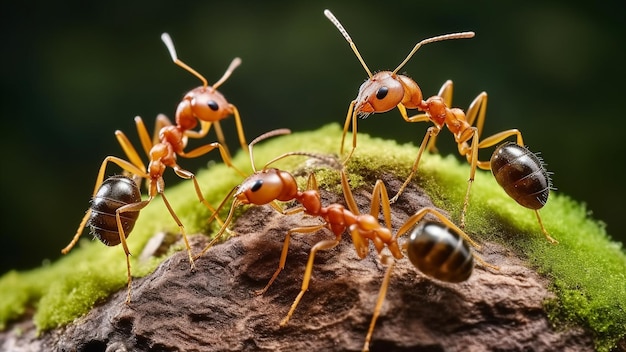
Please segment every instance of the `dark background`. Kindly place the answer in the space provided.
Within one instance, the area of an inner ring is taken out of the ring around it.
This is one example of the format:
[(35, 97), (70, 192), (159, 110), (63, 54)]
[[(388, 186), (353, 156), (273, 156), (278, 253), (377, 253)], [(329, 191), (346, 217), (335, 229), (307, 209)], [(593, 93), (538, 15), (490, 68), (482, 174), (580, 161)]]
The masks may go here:
[[(219, 90), (240, 110), (248, 140), (267, 130), (286, 126), (294, 130), (309, 130), (333, 121), (342, 124), (348, 104), (367, 75), (344, 40), (321, 12), (329, 6), (351, 34), (372, 71), (395, 68), (418, 40), (439, 34), (470, 30), (477, 32), (476, 38), (426, 45), (402, 70), (417, 81), (426, 96), (434, 95), (447, 78), (455, 81), (454, 105), (465, 109), (482, 89), (490, 94), (484, 135), (515, 127), (522, 131), (527, 145), (543, 154), (559, 191), (587, 203), (592, 216), (606, 222), (610, 235), (625, 241), (623, 224), (625, 192), (623, 163), (626, 159), (624, 103), (625, 61), (624, 3), (620, 1), (590, 2), (549, 1), (508, 2), (494, 1), (359, 1), (358, 7), (327, 2), (256, 2), (126, 1), (96, 1), (91, 6), (77, 1), (4, 4), (1, 11), (2, 41), (2, 115), (1, 164), (2, 223), (0, 273), (12, 268), (25, 269), (59, 257), (61, 248), (69, 242), (88, 204), (98, 168), (105, 155), (124, 156), (113, 135), (115, 129), (123, 130), (137, 143), (133, 117), (140, 114), (152, 128), (156, 113), (172, 114), (183, 93), (200, 84), (198, 80), (173, 64), (159, 37), (164, 30), (172, 35), (181, 59), (205, 75), (211, 84), (219, 78), (233, 57), (240, 56), (244, 63)], [(420, 143), (428, 124), (405, 124), (397, 110), (361, 121), (358, 130), (398, 141)], [(449, 132), (443, 131), (439, 140), (441, 153), (457, 153)], [(238, 149), (231, 118), (224, 124), (231, 149)], [(184, 161), (184, 167), (197, 171), (210, 157)], [(168, 185), (176, 183), (176, 177), (167, 176)]]

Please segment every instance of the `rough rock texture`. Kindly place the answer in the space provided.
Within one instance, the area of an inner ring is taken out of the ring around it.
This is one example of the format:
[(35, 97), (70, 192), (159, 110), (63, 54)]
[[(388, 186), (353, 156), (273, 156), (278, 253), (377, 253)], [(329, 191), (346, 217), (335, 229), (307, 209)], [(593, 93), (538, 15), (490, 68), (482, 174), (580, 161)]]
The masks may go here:
[[(112, 295), (110, 299), (70, 325), (34, 338), (32, 327), (24, 326), (22, 336), (0, 336), (0, 345), (15, 351), (47, 350), (68, 351), (361, 351), (385, 268), (373, 253), (363, 261), (358, 259), (347, 234), (338, 248), (317, 254), (310, 287), (288, 325), (281, 329), (278, 324), (299, 292), (304, 269), (311, 246), (322, 239), (333, 237), (329, 232), (293, 236), (285, 269), (264, 296), (253, 292), (263, 287), (276, 269), (285, 233), (290, 228), (319, 222), (316, 218), (280, 215), (267, 206), (250, 208), (233, 228), (238, 235), (213, 248), (196, 262), (196, 271), (190, 272), (186, 253), (180, 252), (167, 260), (151, 275), (134, 281), (133, 299), (130, 306), (124, 305), (126, 289)], [(481, 252), (485, 260), (502, 268), (496, 271), (477, 265), (471, 278), (462, 284), (451, 284), (434, 281), (423, 276), (405, 259), (398, 261), (370, 346), (372, 351), (593, 351), (591, 335), (579, 328), (554, 330), (543, 311), (542, 302), (552, 296), (545, 288), (546, 282), (507, 249), (495, 244), (485, 243)], [(418, 209), (431, 204), (429, 199), (415, 189), (409, 189), (393, 208), (394, 229)], [(361, 210), (368, 213), (370, 195), (364, 190), (355, 193)], [(200, 235), (192, 239), (194, 251), (199, 251), (207, 241)], [(324, 204), (344, 201), (339, 197), (324, 192)], [(384, 182), (393, 190), (397, 189), (397, 180), (389, 179)]]

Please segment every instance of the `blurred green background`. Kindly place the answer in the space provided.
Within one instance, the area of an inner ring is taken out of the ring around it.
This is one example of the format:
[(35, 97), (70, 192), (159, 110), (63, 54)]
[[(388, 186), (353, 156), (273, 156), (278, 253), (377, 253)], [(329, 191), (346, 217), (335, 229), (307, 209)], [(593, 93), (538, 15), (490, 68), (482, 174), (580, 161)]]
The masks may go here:
[[(447, 78), (455, 81), (454, 105), (464, 109), (483, 89), (490, 94), (484, 136), (509, 128), (520, 128), (530, 149), (542, 152), (558, 191), (587, 203), (592, 216), (605, 222), (612, 237), (625, 242), (625, 231), (619, 220), (625, 209), (624, 163), (626, 156), (623, 108), (625, 73), (624, 1), (587, 2), (549, 1), (508, 2), (498, 1), (364, 1), (341, 4), (333, 2), (149, 1), (119, 1), (4, 3), (1, 18), (2, 34), (2, 168), (0, 185), (3, 203), (0, 272), (13, 268), (26, 269), (57, 258), (74, 233), (88, 203), (100, 162), (108, 155), (124, 156), (112, 133), (121, 128), (137, 143), (133, 117), (140, 114), (151, 127), (158, 112), (172, 116), (183, 93), (199, 84), (198, 80), (172, 63), (159, 35), (164, 31), (171, 33), (181, 59), (215, 83), (234, 56), (240, 56), (244, 63), (219, 90), (239, 108), (248, 140), (273, 128), (312, 129), (333, 121), (342, 124), (348, 105), (367, 76), (345, 41), (321, 12), (330, 7), (351, 34), (371, 70), (394, 69), (418, 40), (435, 35), (470, 30), (477, 32), (476, 38), (425, 45), (402, 70), (417, 81), (426, 96), (434, 95)], [(358, 130), (402, 142), (420, 143), (428, 124), (406, 124), (396, 110), (360, 121)], [(443, 130), (438, 144), (442, 153), (457, 153), (449, 132)], [(220, 157), (216, 154), (199, 160), (181, 160), (181, 165), (193, 171)], [(223, 124), (232, 151), (238, 146), (231, 118)], [(178, 181), (169, 169), (166, 180), (169, 186)]]

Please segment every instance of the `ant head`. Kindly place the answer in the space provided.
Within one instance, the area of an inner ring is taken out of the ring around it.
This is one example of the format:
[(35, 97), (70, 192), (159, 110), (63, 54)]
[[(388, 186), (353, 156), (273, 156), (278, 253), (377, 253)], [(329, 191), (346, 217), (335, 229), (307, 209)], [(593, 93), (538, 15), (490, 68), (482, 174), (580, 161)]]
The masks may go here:
[(375, 74), (360, 86), (358, 95), (356, 99), (355, 108), (355, 112), (361, 115), (366, 115), (372, 113), (379, 113), (391, 110), (397, 106), (403, 99), (405, 95), (405, 90), (402, 84), (398, 79), (398, 76), (389, 71), (382, 71)]
[(212, 122), (218, 121), (233, 113), (233, 107), (227, 101), (222, 94), (217, 91), (217, 88), (227, 80), (235, 69), (241, 64), (241, 58), (234, 58), (224, 74), (213, 86), (209, 86), (207, 80), (200, 74), (178, 58), (173, 42), (168, 33), (163, 33), (161, 38), (167, 48), (174, 63), (192, 74), (202, 81), (202, 86), (189, 91), (178, 106), (176, 114), (176, 120), (178, 124), (191, 125), (194, 123), (189, 120), (197, 118), (203, 121)]
[(240, 203), (245, 204), (264, 205), (276, 200), (283, 201), (292, 200), (298, 191), (296, 181), (290, 173), (273, 168), (269, 169), (264, 169), (255, 173), (242, 182), (234, 196)]
[(176, 119), (177, 123), (181, 124), (183, 120), (195, 120), (196, 118), (203, 121), (212, 122), (219, 121), (230, 115), (233, 111), (232, 107), (221, 93), (211, 87), (200, 86), (187, 93), (179, 104), (176, 113)]

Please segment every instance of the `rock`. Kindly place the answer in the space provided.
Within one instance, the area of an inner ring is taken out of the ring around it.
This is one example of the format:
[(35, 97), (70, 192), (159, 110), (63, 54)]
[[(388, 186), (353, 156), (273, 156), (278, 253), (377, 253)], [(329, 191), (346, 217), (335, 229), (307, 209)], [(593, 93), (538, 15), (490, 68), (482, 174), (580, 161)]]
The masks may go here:
[[(190, 271), (186, 253), (182, 250), (165, 261), (151, 275), (134, 280), (132, 303), (125, 306), (126, 290), (122, 290), (69, 326), (45, 333), (35, 339), (32, 326), (23, 328), (24, 333), (10, 341), (0, 336), (1, 346), (14, 346), (13, 351), (49, 350), (70, 351), (361, 351), (385, 269), (373, 251), (365, 260), (358, 260), (349, 235), (344, 235), (341, 244), (332, 250), (319, 252), (316, 258), (310, 287), (287, 326), (278, 327), (299, 291), (310, 248), (317, 242), (334, 236), (328, 231), (309, 234), (295, 234), (292, 238), (285, 268), (264, 295), (257, 295), (254, 291), (263, 288), (276, 269), (286, 231), (297, 226), (320, 223), (318, 219), (299, 215), (284, 216), (266, 206), (249, 208), (238, 220), (233, 229), (237, 236), (215, 246), (196, 262), (196, 271)], [(435, 281), (420, 274), (406, 258), (399, 260), (392, 275), (385, 302), (375, 328), (370, 349), (378, 351), (594, 351), (591, 334), (580, 328), (554, 329), (544, 312), (543, 301), (553, 296), (546, 288), (547, 281), (526, 266), (524, 260), (498, 244), (484, 242), (480, 254), (487, 262), (500, 266), (499, 272), (477, 264), (469, 281), (457, 284)], [(410, 187), (393, 207), (393, 228), (397, 229), (416, 210), (433, 203), (420, 191)], [(362, 212), (369, 212), (370, 193), (358, 190), (355, 195)], [(193, 236), (191, 242), (196, 253), (208, 242), (204, 236)], [(344, 201), (336, 195), (322, 191), (324, 204)], [(384, 179), (390, 189), (398, 189), (398, 180)]]

